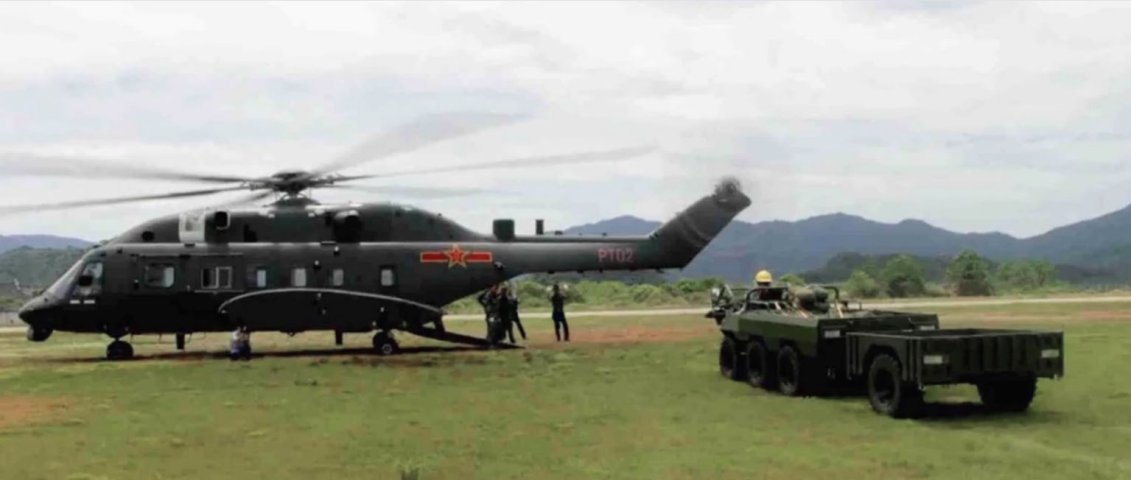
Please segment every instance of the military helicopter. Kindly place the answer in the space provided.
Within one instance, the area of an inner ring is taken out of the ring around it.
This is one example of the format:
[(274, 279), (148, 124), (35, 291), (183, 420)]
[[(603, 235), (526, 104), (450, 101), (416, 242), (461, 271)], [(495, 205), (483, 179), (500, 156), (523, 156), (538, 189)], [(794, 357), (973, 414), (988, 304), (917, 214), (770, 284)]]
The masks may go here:
[[(143, 334), (173, 334), (179, 351), (184, 349), (186, 335), (198, 332), (227, 332), (243, 326), (249, 330), (291, 333), (332, 330), (339, 346), (345, 333), (374, 333), (371, 342), (379, 355), (398, 353), (394, 330), (450, 342), (486, 346), (486, 340), (444, 330), (444, 305), (521, 274), (683, 268), (740, 212), (752, 203), (735, 180), (725, 179), (710, 193), (649, 235), (637, 237), (547, 235), (538, 219), (535, 236), (516, 236), (513, 219), (495, 219), (491, 234), (479, 234), (435, 213), (395, 203), (330, 205), (318, 203), (306, 193), (315, 188), (337, 188), (346, 181), (461, 171), (613, 161), (640, 155), (650, 150), (636, 148), (347, 176), (334, 171), (510, 122), (502, 116), (450, 115), (417, 121), (380, 136), (316, 169), (283, 171), (263, 178), (193, 174), (147, 167), (98, 166), (93, 159), (0, 154), (9, 167), (28, 157), (30, 166), (16, 173), (199, 181), (225, 186), (164, 194), (0, 208), (2, 214), (208, 195), (239, 190), (251, 190), (250, 196), (221, 205), (149, 220), (87, 251), (71, 268), (20, 310), (30, 342), (45, 342), (55, 331), (99, 333), (112, 337), (105, 354), (112, 361), (133, 358), (133, 347), (122, 338)], [(275, 200), (264, 206), (240, 206), (271, 197)]]

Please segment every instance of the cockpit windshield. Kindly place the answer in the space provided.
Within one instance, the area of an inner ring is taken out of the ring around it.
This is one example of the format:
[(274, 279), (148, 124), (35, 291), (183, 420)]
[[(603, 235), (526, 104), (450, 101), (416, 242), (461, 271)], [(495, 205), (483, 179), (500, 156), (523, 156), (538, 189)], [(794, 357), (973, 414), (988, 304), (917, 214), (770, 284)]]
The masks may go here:
[(71, 297), (90, 297), (100, 295), (103, 283), (103, 262), (96, 256), (88, 254), (74, 264), (47, 289), (46, 293), (53, 297), (61, 299)]
[(75, 296), (84, 297), (98, 296), (101, 292), (103, 267), (102, 261), (93, 260), (85, 264), (81, 273), (78, 278), (78, 286), (75, 292)]
[(67, 296), (71, 287), (75, 284), (80, 269), (83, 265), (85, 261), (81, 258), (51, 285), (47, 288), (46, 292), (52, 296), (58, 298), (62, 298)]

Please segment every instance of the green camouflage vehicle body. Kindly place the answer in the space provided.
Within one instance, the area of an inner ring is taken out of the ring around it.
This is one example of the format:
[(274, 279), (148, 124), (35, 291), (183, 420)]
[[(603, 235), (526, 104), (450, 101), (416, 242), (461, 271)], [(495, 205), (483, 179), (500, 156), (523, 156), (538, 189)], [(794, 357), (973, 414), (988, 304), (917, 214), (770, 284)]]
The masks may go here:
[(984, 404), (993, 409), (1016, 411), (1027, 409), (1034, 395), (1037, 378), (1058, 378), (1063, 375), (1062, 332), (974, 329), (940, 329), (937, 315), (866, 309), (842, 299), (834, 287), (809, 287), (798, 289), (771, 287), (752, 290), (725, 310), (719, 326), (723, 339), (718, 356), (722, 375), (791, 396), (818, 394), (837, 388), (866, 387), (873, 407), (877, 412), (897, 417), (915, 416), (922, 413), (922, 395), (924, 386), (966, 383), (977, 385)]

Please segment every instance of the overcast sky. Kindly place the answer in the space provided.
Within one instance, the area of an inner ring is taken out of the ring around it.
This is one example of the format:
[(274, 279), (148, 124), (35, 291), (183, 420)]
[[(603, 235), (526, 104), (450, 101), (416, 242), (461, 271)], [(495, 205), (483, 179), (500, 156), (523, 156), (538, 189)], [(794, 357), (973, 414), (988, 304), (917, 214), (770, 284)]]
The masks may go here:
[[(1000, 231), (1024, 237), (1131, 204), (1131, 3), (969, 3), (595, 3), (497, 4), (464, 2), (449, 4), (0, 4), (0, 151), (94, 155), (115, 162), (161, 165), (202, 172), (253, 175), (318, 164), (380, 132), (428, 114), (465, 111), (529, 115), (529, 121), (366, 164), (347, 173), (365, 173), (639, 145), (657, 145), (656, 153), (621, 164), (403, 177), (400, 185), (488, 187), (498, 194), (439, 199), (315, 192), (319, 200), (397, 200), (441, 212), (476, 230), (489, 231), (490, 218), (512, 216), (524, 232), (541, 216), (553, 229), (627, 213), (661, 221), (703, 194), (724, 174), (742, 178), (756, 203), (741, 217), (746, 220), (793, 220), (840, 211), (891, 223), (913, 217), (956, 231)], [(224, 201), (216, 198), (0, 217), (0, 234), (35, 232), (103, 239), (154, 216)], [(207, 185), (94, 179), (49, 180), (0, 174), (0, 206), (201, 188)]]

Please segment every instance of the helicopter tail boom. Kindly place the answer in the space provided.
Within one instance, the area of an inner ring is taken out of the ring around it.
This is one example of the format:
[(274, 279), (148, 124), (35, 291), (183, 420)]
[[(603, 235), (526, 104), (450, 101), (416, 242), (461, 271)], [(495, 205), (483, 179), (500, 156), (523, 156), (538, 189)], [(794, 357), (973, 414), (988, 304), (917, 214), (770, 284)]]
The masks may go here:
[(712, 194), (702, 198), (647, 236), (631, 237), (521, 237), (498, 256), (506, 270), (513, 274), (540, 272), (548, 273), (617, 270), (640, 270), (682, 268), (688, 264), (742, 211), (751, 204), (750, 198), (745, 195), (736, 181), (727, 180), (720, 183)]
[(656, 258), (656, 263), (669, 263), (664, 268), (682, 268), (692, 261), (735, 217), (752, 203), (750, 198), (743, 193), (737, 180), (727, 179), (719, 183), (712, 194), (700, 199), (671, 220), (661, 226), (649, 236), (649, 241), (657, 247), (657, 253), (661, 258)]

